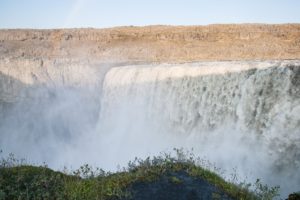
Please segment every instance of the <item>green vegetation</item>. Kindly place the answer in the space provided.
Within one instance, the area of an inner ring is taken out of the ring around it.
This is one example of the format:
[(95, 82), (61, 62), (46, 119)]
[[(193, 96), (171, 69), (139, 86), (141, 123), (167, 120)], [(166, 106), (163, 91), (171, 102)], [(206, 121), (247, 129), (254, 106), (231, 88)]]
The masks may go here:
[[(166, 177), (170, 184), (179, 185), (185, 184), (177, 174), (185, 174), (195, 180), (204, 180), (232, 199), (250, 200), (255, 199), (271, 199), (278, 195), (278, 188), (269, 188), (258, 181), (254, 184), (255, 190), (251, 192), (250, 190), (251, 184), (243, 184), (237, 185), (227, 182), (216, 174), (195, 164), (196, 162), (193, 156), (180, 150), (176, 149), (176, 157), (169, 154), (164, 154), (158, 157), (148, 158), (144, 160), (136, 159), (132, 162), (129, 162), (128, 167), (122, 171), (115, 173), (107, 173), (100, 169), (94, 169), (88, 165), (84, 165), (77, 170), (67, 173), (56, 172), (44, 166), (39, 167), (26, 165), (18, 160), (14, 159), (12, 155), (6, 159), (2, 159), (0, 165), (0, 199), (57, 199), (132, 199), (134, 193), (140, 191), (134, 191), (134, 185), (141, 184), (148, 184), (160, 181), (162, 177)], [(221, 194), (213, 192), (212, 199), (220, 199)]]
[(299, 192), (293, 193), (289, 195), (288, 200), (300, 200), (300, 190)]

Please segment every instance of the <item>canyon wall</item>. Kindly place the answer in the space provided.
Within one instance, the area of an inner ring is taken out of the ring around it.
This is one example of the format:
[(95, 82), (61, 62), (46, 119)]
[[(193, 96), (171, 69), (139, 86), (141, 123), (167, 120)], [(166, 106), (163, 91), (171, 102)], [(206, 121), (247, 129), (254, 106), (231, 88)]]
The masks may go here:
[(252, 24), (246, 24), (242, 25), (219, 25), (178, 27), (168, 26), (128, 27), (123, 27), (107, 29), (70, 29), (48, 30), (0, 30), (0, 58), (15, 58), (48, 60), (61, 59), (78, 59), (99, 60), (103, 62), (134, 62), (181, 62), (207, 60), (240, 60), (263, 59), (292, 59), (299, 58), (300, 54), (300, 24), (294, 24), (274, 25)]
[[(103, 29), (73, 29), (39, 30), (16, 29), (12, 30), (0, 30), (0, 75), (10, 77), (27, 85), (40, 84), (54, 85), (89, 86), (94, 87), (102, 83), (104, 75), (108, 69), (114, 66), (119, 66), (131, 64), (160, 63), (177, 63), (203, 61), (232, 60), (267, 60), (300, 59), (300, 24), (271, 25), (257, 24), (244, 24), (242, 25), (177, 26), (178, 27), (168, 26), (126, 27)], [(18, 93), (21, 87), (10, 82), (6, 82), (1, 79), (0, 94), (0, 100), (10, 99)], [(7, 84), (14, 85), (7, 87)]]

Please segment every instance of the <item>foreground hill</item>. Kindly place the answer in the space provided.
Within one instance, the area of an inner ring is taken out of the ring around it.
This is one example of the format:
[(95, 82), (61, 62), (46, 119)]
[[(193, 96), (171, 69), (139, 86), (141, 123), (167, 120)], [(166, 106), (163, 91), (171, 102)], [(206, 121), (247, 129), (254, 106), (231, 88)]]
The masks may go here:
[(249, 190), (250, 184), (241, 184), (237, 185), (226, 181), (216, 174), (196, 164), (194, 158), (186, 158), (181, 150), (177, 150), (177, 157), (170, 157), (170, 155), (155, 157), (152, 159), (148, 158), (144, 160), (137, 159), (133, 162), (129, 162), (128, 167), (117, 173), (107, 173), (100, 169), (94, 170), (90, 165), (85, 165), (76, 170), (71, 173), (66, 173), (56, 172), (44, 166), (37, 167), (23, 164), (18, 164), (14, 158), (2, 159), (0, 166), (0, 199), (86, 199), (100, 199), (147, 200), (155, 199), (166, 200), (170, 199), (177, 200), (217, 199), (230, 200), (239, 199), (250, 200), (263, 199), (268, 200), (278, 195), (278, 187), (269, 188), (258, 181), (253, 185), (256, 190), (252, 191)]

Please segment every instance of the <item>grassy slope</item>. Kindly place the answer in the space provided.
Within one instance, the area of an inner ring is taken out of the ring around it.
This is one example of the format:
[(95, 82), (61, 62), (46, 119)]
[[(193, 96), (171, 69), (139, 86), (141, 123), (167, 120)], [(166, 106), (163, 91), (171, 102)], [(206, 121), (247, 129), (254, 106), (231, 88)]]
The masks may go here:
[(255, 193), (248, 190), (249, 185), (237, 185), (227, 182), (215, 173), (195, 165), (194, 159), (180, 159), (166, 156), (164, 157), (156, 157), (152, 159), (138, 160), (129, 163), (128, 168), (122, 172), (112, 173), (107, 173), (99, 169), (94, 170), (90, 166), (86, 165), (68, 175), (60, 172), (56, 172), (46, 167), (37, 167), (25, 165), (19, 166), (4, 166), (0, 167), (0, 199), (145, 199), (149, 197), (148, 199), (204, 199), (271, 199), (277, 192), (276, 188), (268, 188), (258, 183), (256, 183), (260, 191)]

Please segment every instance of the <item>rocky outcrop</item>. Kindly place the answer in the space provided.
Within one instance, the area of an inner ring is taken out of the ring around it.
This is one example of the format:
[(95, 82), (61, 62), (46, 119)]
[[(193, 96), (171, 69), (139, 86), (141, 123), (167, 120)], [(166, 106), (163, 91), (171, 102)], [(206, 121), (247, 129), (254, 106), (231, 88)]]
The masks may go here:
[(0, 72), (4, 75), (11, 77), (27, 85), (40, 84), (54, 85), (93, 86), (101, 84), (105, 73), (110, 66), (116, 66), (132, 64), (168, 62), (183, 62), (217, 60), (235, 60), (296, 59), (300, 58), (300, 24), (273, 25), (253, 24), (245, 24), (242, 25), (177, 26), (122, 27), (106, 29), (68, 29), (46, 30), (0, 30)]
[(0, 58), (12, 59), (19, 58), (30, 59), (34, 58), (45, 59), (72, 59), (76, 58), (114, 62), (119, 61), (137, 61), (160, 62), (180, 62), (206, 60), (229, 60), (262, 59), (294, 59), (300, 57), (300, 24), (273, 25), (249, 24), (243, 25), (219, 25), (178, 27), (168, 26), (128, 27), (123, 27), (107, 29), (70, 29), (48, 30), (0, 30)]

